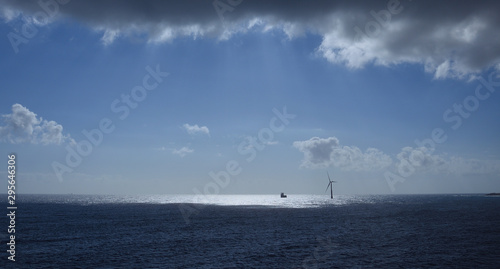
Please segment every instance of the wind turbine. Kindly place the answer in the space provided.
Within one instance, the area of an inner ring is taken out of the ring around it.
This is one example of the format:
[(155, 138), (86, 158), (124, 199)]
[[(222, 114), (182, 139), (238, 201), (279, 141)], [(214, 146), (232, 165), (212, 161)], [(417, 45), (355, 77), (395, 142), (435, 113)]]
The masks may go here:
[(331, 199), (333, 199), (333, 183), (336, 183), (336, 181), (332, 181), (330, 178), (328, 171), (327, 173), (329, 181), (329, 183), (325, 191), (325, 193), (328, 189), (328, 187), (330, 187), (331, 195)]

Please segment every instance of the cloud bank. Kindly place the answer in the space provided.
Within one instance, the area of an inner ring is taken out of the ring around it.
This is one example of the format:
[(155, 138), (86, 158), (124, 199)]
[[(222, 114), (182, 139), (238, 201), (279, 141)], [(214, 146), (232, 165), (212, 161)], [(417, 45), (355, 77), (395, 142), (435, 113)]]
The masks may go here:
[[(109, 45), (121, 38), (143, 39), (149, 43), (171, 42), (180, 37), (228, 39), (237, 34), (243, 34), (250, 31), (282, 31), (289, 39), (300, 38), (309, 33), (323, 37), (315, 52), (333, 64), (339, 64), (355, 69), (370, 65), (392, 66), (407, 63), (420, 65), (437, 79), (448, 78), (471, 78), (477, 73), (492, 67), (500, 68), (500, 37), (497, 32), (500, 27), (500, 2), (491, 0), (479, 1), (416, 1), (400, 0), (350, 1), (346, 0), (334, 1), (245, 0), (241, 1), (194, 1), (126, 0), (117, 2), (110, 0), (74, 0), (59, 6), (57, 14), (51, 17), (51, 21), (68, 18), (80, 21), (102, 34), (102, 44)], [(40, 5), (38, 1), (0, 0), (0, 16), (9, 21), (21, 16), (27, 17), (44, 10), (54, 10), (55, 0), (41, 0), (46, 5)]]
[(460, 157), (448, 157), (445, 155), (433, 154), (434, 149), (423, 147), (416, 148), (410, 147), (405, 147), (396, 155), (394, 159), (380, 150), (373, 148), (369, 148), (364, 152), (356, 146), (342, 146), (336, 137), (321, 138), (317, 137), (312, 137), (311, 139), (303, 141), (294, 141), (293, 146), (304, 154), (301, 166), (305, 168), (316, 169), (331, 167), (336, 167), (346, 171), (357, 171), (376, 172), (391, 171), (395, 172), (402, 171), (401, 173), (410, 176), (416, 173), (451, 174), (460, 176), (467, 175), (493, 175), (500, 176), (500, 160), (490, 160), (468, 159)]
[(374, 148), (369, 148), (364, 152), (357, 147), (341, 146), (338, 139), (335, 137), (322, 138), (315, 137), (304, 141), (295, 141), (292, 145), (304, 154), (304, 159), (302, 163), (302, 167), (313, 168), (325, 168), (331, 166), (340, 168), (344, 170), (357, 171), (371, 171), (386, 168), (392, 164), (392, 160), (390, 157), (379, 150)]
[(397, 156), (396, 169), (403, 171), (408, 171), (409, 166), (416, 171), (428, 173), (441, 173), (459, 175), (476, 175), (487, 174), (500, 176), (500, 160), (490, 160), (468, 159), (460, 157), (454, 157), (448, 158), (444, 155), (432, 154), (433, 150), (423, 147), (416, 148), (410, 147), (405, 147)]
[(42, 144), (46, 145), (49, 144), (60, 144), (66, 141), (71, 142), (72, 140), (69, 135), (63, 135), (63, 129), (62, 125), (58, 124), (54, 121), (48, 121), (41, 118), (37, 118), (37, 115), (25, 107), (19, 104), (14, 104), (12, 107), (12, 114), (1, 115), (5, 124), (4, 126), (0, 126), (0, 141), (15, 144), (23, 143)]

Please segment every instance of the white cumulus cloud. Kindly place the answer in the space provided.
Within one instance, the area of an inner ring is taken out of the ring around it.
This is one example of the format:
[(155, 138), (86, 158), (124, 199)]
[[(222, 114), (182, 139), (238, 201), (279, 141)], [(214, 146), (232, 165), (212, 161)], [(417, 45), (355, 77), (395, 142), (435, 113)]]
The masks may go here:
[(199, 133), (210, 135), (208, 127), (204, 126), (201, 126), (201, 127), (196, 124), (194, 125), (190, 125), (186, 123), (182, 126), (188, 133), (189, 134), (193, 135)]
[(442, 171), (447, 169), (447, 163), (444, 158), (437, 155), (432, 155), (432, 150), (425, 147), (414, 148), (410, 147), (404, 147), (398, 155), (397, 153), (397, 158), (399, 162), (397, 166), (402, 169), (409, 163), (415, 168), (427, 171)]
[(392, 160), (390, 157), (379, 150), (374, 148), (369, 148), (364, 152), (357, 147), (353, 146), (341, 146), (338, 139), (335, 137), (322, 138), (315, 137), (304, 141), (295, 141), (292, 145), (304, 154), (304, 158), (302, 164), (303, 167), (314, 168), (322, 168), (331, 166), (340, 168), (345, 170), (362, 171), (369, 171), (382, 169), (392, 165)]
[(12, 107), (12, 114), (1, 115), (5, 124), (6, 125), (0, 126), (0, 141), (16, 144), (21, 143), (46, 144), (60, 144), (66, 141), (71, 142), (72, 140), (69, 135), (63, 135), (63, 126), (53, 121), (49, 121), (38, 118), (36, 114), (20, 104), (14, 104)]

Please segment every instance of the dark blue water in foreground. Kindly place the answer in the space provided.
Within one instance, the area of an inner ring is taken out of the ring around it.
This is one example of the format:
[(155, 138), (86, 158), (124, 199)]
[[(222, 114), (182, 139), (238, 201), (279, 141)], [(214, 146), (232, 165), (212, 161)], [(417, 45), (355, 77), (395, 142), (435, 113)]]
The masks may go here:
[[(157, 197), (153, 200), (111, 196), (78, 196), (24, 195), (19, 198), (16, 220), (16, 262), (7, 261), (7, 218), (3, 218), (0, 236), (3, 248), (0, 264), (1, 268), (352, 268), (500, 268), (500, 197), (489, 197), (481, 195), (403, 195), (338, 197), (333, 201), (321, 196), (295, 200), (292, 194), (285, 205), (259, 204), (259, 197), (246, 197), (246, 203), (232, 202), (235, 198), (228, 197), (223, 205), (208, 202), (196, 208), (193, 204), (182, 204), (184, 212), (194, 213), (188, 218), (183, 217), (175, 198), (163, 199)], [(6, 198), (2, 197), (3, 211), (8, 214)]]

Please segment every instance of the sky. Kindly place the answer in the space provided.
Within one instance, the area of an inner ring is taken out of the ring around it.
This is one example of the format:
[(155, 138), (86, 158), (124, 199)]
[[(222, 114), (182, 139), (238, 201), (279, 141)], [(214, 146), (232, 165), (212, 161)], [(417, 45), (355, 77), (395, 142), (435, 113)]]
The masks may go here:
[(6, 179), (8, 155), (16, 154), (16, 188), (19, 193), (134, 194), (324, 194), (330, 174), (336, 194), (485, 193), (500, 191), (500, 55), (500, 4), (496, 1), (326, 1), (283, 1), (218, 0), (212, 1), (96, 1), (60, 0), (16, 1), (0, 0), (0, 116), (0, 153), (5, 163), (0, 166), (0, 175)]

